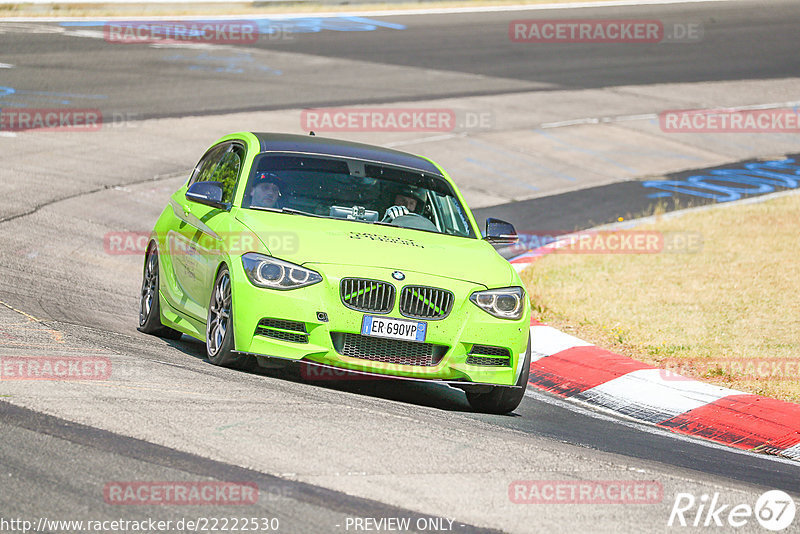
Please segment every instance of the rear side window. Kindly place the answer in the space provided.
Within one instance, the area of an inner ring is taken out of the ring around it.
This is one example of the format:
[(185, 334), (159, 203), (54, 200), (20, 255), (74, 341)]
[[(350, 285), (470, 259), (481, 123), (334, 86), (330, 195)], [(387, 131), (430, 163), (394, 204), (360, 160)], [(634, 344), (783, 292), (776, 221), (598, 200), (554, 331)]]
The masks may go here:
[(188, 185), (189, 186), (198, 181), (209, 181), (209, 177), (222, 155), (227, 149), (229, 145), (227, 144), (223, 144), (212, 148), (203, 156), (196, 166)]
[(244, 150), (239, 144), (225, 143), (208, 151), (198, 164), (188, 185), (191, 186), (194, 182), (211, 181), (217, 181), (223, 183), (223, 202), (232, 202), (234, 197), (244, 157)]

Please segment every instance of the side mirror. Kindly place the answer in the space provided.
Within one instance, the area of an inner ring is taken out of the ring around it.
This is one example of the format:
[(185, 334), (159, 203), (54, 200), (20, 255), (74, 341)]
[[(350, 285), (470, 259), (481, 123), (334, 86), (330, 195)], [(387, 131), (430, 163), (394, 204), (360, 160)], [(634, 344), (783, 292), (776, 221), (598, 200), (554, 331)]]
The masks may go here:
[(217, 208), (226, 210), (230, 209), (230, 204), (222, 201), (223, 193), (223, 183), (214, 181), (204, 181), (193, 183), (186, 192), (185, 196), (188, 200)]
[(507, 222), (493, 218), (487, 218), (486, 223), (486, 229), (485, 240), (491, 244), (515, 244), (519, 240), (515, 229), (513, 225)]

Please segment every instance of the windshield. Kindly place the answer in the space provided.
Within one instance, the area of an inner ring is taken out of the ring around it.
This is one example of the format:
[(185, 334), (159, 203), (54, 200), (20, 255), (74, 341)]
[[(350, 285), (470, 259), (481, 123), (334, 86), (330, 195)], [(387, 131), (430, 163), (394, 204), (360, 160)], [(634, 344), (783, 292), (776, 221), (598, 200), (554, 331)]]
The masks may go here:
[(456, 197), (449, 183), (441, 177), (419, 171), (354, 160), (309, 156), (262, 154), (255, 162), (242, 201), (242, 208), (276, 210), (376, 224), (384, 224), (463, 237), (476, 237), (468, 221), (465, 209)]

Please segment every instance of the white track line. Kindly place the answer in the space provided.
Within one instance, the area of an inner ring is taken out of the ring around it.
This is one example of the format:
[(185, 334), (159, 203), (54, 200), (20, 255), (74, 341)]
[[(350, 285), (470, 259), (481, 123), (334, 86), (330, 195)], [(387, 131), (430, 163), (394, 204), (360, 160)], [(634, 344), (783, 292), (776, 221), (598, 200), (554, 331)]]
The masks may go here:
[(641, 369), (616, 378), (580, 393), (578, 397), (593, 404), (597, 404), (632, 417), (652, 423), (658, 423), (708, 404), (730, 395), (744, 394), (739, 391), (682, 377), (663, 369)]
[[(527, 387), (525, 396), (540, 402), (563, 408), (581, 415), (620, 425), (653, 435), (669, 438), (733, 454), (737, 454), (796, 466), (797, 461), (779, 456), (767, 455), (748, 450), (735, 448), (719, 443), (690, 435), (676, 433), (639, 419), (635, 419), (619, 412), (613, 412), (607, 408), (587, 403), (574, 397), (566, 399), (558, 396), (532, 387)], [(783, 454), (792, 450), (800, 459), (800, 443), (798, 445), (786, 450)], [(580, 446), (582, 443), (572, 443)]]
[(585, 346), (592, 346), (592, 344), (570, 335), (550, 326), (538, 325), (530, 327), (531, 338), (532, 362), (540, 359), (574, 347)]
[(798, 444), (786, 449), (781, 453), (782, 455), (795, 460), (800, 460), (800, 442)]

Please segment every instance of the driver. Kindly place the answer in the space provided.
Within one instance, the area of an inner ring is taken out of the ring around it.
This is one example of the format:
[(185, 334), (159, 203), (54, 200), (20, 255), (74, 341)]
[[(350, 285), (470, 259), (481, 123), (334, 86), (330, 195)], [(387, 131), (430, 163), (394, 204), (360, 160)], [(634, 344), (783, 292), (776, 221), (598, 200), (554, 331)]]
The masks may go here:
[(404, 186), (395, 196), (393, 205), (386, 210), (383, 221), (390, 222), (399, 216), (408, 215), (414, 213), (418, 213), (421, 209), (424, 203), (424, 194), (417, 189), (409, 186)]
[(281, 188), (283, 184), (279, 177), (273, 173), (262, 173), (257, 180), (255, 185), (252, 189), (250, 206), (264, 208), (281, 208)]

